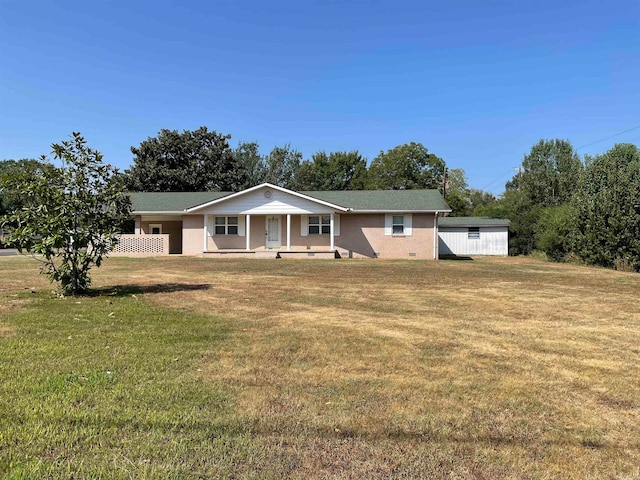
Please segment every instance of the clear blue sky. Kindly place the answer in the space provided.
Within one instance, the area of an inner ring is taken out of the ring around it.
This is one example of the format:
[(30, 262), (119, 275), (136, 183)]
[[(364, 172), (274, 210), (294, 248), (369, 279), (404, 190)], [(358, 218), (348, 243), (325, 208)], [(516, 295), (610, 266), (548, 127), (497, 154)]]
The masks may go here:
[(239, 141), (257, 141), (264, 155), (275, 146), (289, 143), (309, 158), (315, 151), (357, 150), (371, 160), (381, 151), (409, 141), (420, 142), (454, 168), (464, 168), (471, 186), (499, 193), (531, 146), (542, 138), (566, 138), (578, 147), (638, 126), (633, 130), (579, 150), (580, 154), (604, 152), (616, 142), (640, 142), (640, 1), (516, 1), (299, 0), (295, 1), (20, 1), (0, 0), (0, 159), (36, 158), (75, 131), (82, 131), (91, 146), (103, 152), (106, 161), (124, 169), (132, 164), (131, 148), (164, 128), (182, 130), (203, 126), (232, 136), (232, 147)]

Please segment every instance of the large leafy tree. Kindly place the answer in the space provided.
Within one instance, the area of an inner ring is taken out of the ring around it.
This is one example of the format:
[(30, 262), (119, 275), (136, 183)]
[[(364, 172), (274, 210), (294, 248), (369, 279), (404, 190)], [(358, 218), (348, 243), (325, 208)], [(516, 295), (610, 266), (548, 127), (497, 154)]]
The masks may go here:
[(515, 204), (518, 198), (517, 192), (510, 190), (506, 190), (500, 197), (490, 202), (476, 206), (474, 210), (474, 216), (481, 216), (495, 218), (511, 218), (515, 207)]
[(257, 185), (265, 181), (267, 170), (264, 157), (260, 154), (257, 142), (240, 142), (237, 148), (233, 151), (236, 165), (240, 173), (240, 183), (237, 189), (242, 190)]
[(193, 131), (186, 130), (181, 133), (176, 130), (162, 129), (155, 138), (150, 137), (141, 143), (139, 147), (130, 147), (134, 157), (134, 165), (126, 171), (127, 187), (133, 191), (236, 191), (243, 183), (242, 173), (237, 166), (233, 151), (227, 142), (232, 136), (220, 134), (203, 126)]
[(453, 211), (449, 214), (452, 216), (466, 216), (471, 215), (472, 209), (469, 197), (470, 190), (469, 189), (466, 175), (463, 169), (447, 169), (446, 173), (445, 188), (445, 199)]
[(574, 244), (573, 240), (575, 229), (575, 210), (572, 203), (565, 203), (558, 206), (545, 208), (541, 211), (536, 229), (536, 247), (545, 252), (548, 258), (558, 262), (563, 261), (573, 252)]
[(446, 170), (445, 185), (445, 199), (452, 209), (450, 216), (465, 216), (478, 215), (475, 210), (486, 206), (496, 201), (496, 197), (491, 193), (476, 189), (469, 188), (465, 171), (459, 168)]
[(358, 151), (344, 152), (327, 152), (322, 151), (314, 154), (311, 161), (304, 161), (296, 173), (295, 186), (301, 190), (360, 190), (365, 188), (367, 171), (366, 160)]
[(577, 153), (568, 140), (553, 139), (555, 140), (541, 140), (533, 146), (529, 154), (524, 157), (522, 164), (522, 172), (517, 175), (518, 188), (531, 204), (546, 207), (558, 206), (569, 201), (578, 185), (578, 180), (583, 169), (583, 165)]
[(589, 263), (610, 267), (626, 266), (635, 270), (640, 270), (640, 151), (635, 144), (618, 144), (604, 154), (587, 158), (587, 165), (575, 199), (577, 238), (577, 247), (580, 257)]
[(265, 181), (275, 185), (287, 188), (296, 188), (295, 183), (295, 178), (301, 163), (302, 155), (299, 151), (292, 148), (289, 143), (282, 147), (275, 147), (266, 158), (266, 168)]
[(439, 189), (442, 184), (442, 177), (444, 172), (445, 162), (440, 158), (429, 152), (425, 146), (419, 143), (413, 142), (397, 146), (385, 152), (381, 151), (369, 166), (367, 189)]
[(34, 159), (22, 159), (17, 161), (13, 160), (6, 160), (0, 161), (0, 185), (4, 185), (0, 189), (0, 216), (16, 210), (22, 207), (22, 196), (20, 191), (11, 189), (9, 186), (13, 177), (21, 175), (26, 171), (36, 170), (42, 168), (42, 164), (38, 161)]
[(486, 207), (497, 201), (496, 197), (492, 193), (477, 189), (470, 189), (468, 195), (469, 200), (473, 214), (473, 215), (478, 216), (477, 211), (482, 208)]
[(90, 284), (89, 270), (94, 266), (99, 267), (103, 259), (113, 248), (117, 242), (119, 233), (130, 218), (131, 205), (129, 199), (124, 193), (122, 178), (115, 169), (102, 163), (102, 154), (88, 147), (82, 135), (74, 132), (70, 140), (52, 145), (54, 158), (62, 162), (62, 166), (58, 167), (48, 162), (44, 155), (41, 159), (42, 165), (34, 169), (24, 169), (21, 174), (13, 175), (2, 184), (7, 188), (21, 193), (22, 207), (2, 218), (2, 226), (8, 230), (8, 242), (23, 252), (28, 252), (43, 262), (42, 271), (53, 281), (59, 282), (65, 293), (74, 294), (85, 292)]
[[(527, 254), (542, 246), (536, 244), (536, 238), (549, 238), (549, 227), (557, 224), (557, 219), (565, 215), (566, 210), (560, 209), (545, 214), (545, 209), (554, 209), (570, 202), (576, 190), (584, 165), (568, 140), (553, 139), (555, 140), (540, 140), (523, 159), (522, 168), (518, 173), (505, 187), (509, 195), (510, 218), (512, 222), (511, 229), (511, 252), (517, 254)], [(553, 242), (544, 241), (545, 245), (557, 244), (557, 239)], [(566, 238), (561, 243), (566, 246)], [(558, 256), (554, 248), (553, 256)]]

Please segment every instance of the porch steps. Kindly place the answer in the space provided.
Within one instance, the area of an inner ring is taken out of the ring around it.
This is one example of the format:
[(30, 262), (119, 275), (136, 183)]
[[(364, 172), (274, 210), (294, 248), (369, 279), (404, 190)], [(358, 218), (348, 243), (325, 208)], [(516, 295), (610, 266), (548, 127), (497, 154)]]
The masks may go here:
[(341, 258), (337, 251), (311, 251), (307, 250), (295, 251), (288, 251), (278, 251), (276, 257), (277, 258), (311, 258), (328, 259)]

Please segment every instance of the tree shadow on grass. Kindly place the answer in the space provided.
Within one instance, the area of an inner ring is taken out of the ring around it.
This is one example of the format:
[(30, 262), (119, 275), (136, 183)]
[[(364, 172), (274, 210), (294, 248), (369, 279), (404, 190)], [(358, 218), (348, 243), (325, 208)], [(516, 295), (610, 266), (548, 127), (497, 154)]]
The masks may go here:
[(135, 294), (156, 293), (170, 293), (188, 291), (198, 291), (211, 289), (214, 284), (200, 284), (178, 283), (165, 283), (161, 284), (139, 285), (136, 284), (126, 285), (118, 285), (94, 289), (91, 289), (86, 296), (95, 297), (104, 296), (121, 297), (130, 296)]

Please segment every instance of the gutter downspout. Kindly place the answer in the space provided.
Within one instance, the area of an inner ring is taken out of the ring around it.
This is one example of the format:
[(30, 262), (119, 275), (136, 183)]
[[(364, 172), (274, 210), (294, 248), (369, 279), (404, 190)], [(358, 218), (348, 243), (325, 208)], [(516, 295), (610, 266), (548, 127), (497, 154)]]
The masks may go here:
[(440, 212), (436, 211), (434, 217), (434, 239), (433, 252), (434, 260), (438, 260), (437, 251), (437, 242), (438, 238), (437, 225), (437, 218), (439, 213)]

